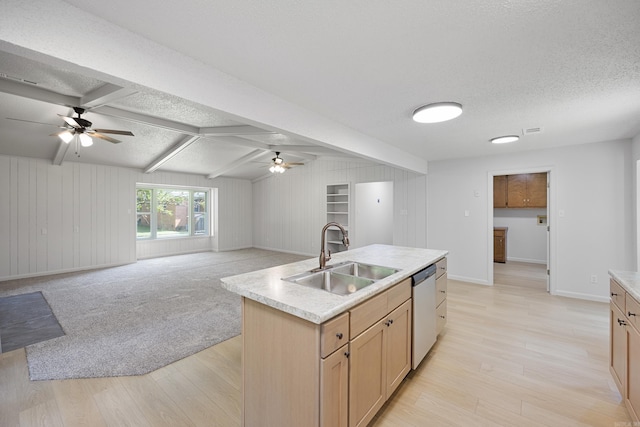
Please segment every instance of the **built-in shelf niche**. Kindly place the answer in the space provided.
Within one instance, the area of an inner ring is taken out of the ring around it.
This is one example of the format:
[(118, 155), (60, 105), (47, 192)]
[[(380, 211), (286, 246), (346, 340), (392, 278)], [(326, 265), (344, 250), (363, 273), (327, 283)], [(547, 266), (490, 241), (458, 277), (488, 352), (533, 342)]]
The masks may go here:
[[(350, 191), (350, 184), (344, 183), (342, 184), (331, 184), (326, 186), (326, 206), (327, 222), (336, 222), (343, 226), (349, 232)], [(336, 227), (332, 227), (327, 230), (327, 243), (331, 252), (339, 252), (347, 249), (342, 242), (342, 232)]]

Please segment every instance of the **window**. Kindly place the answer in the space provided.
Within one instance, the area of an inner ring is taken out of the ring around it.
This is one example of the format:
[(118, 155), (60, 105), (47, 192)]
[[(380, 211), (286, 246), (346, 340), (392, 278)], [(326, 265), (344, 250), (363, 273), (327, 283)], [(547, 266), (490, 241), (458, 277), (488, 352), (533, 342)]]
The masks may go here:
[(138, 187), (136, 204), (137, 208), (137, 239), (161, 239), (177, 237), (204, 236), (209, 235), (209, 192), (201, 189), (175, 188), (160, 188)]

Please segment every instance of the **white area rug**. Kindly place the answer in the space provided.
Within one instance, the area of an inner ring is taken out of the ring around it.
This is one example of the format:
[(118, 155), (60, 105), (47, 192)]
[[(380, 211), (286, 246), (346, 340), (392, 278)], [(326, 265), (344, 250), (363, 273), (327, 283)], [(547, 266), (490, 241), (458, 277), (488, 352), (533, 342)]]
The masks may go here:
[(119, 267), (0, 283), (0, 296), (37, 291), (42, 291), (66, 335), (26, 347), (31, 380), (40, 380), (136, 375), (145, 374), (239, 334), (241, 326), (240, 297), (221, 288), (219, 279), (227, 276), (297, 261), (308, 257), (254, 249), (218, 253), (211, 252), (144, 260), (134, 264)]

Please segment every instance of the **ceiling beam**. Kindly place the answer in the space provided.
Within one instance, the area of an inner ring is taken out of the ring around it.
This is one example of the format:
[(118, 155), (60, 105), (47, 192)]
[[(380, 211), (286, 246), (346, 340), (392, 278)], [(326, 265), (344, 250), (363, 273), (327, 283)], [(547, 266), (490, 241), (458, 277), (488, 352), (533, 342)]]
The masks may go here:
[(171, 148), (161, 155), (149, 165), (144, 169), (144, 173), (151, 173), (158, 169), (160, 166), (168, 161), (185, 149), (190, 145), (195, 142), (201, 138), (200, 136), (187, 136)]
[(200, 134), (204, 136), (213, 136), (236, 135), (251, 135), (270, 134), (274, 134), (277, 132), (266, 130), (252, 126), (248, 125), (238, 125), (236, 126), (228, 126), (208, 127), (200, 128)]
[(251, 140), (246, 139), (241, 137), (231, 136), (211, 136), (207, 138), (209, 138), (217, 141), (239, 146), (251, 148), (257, 148), (261, 149), (265, 151), (271, 151), (271, 146), (267, 144)]
[(265, 154), (265, 150), (261, 149), (256, 149), (248, 154), (234, 161), (219, 169), (207, 176), (208, 179), (213, 179), (237, 167), (259, 158)]
[(96, 108), (138, 92), (130, 88), (126, 88), (112, 84), (106, 83), (85, 95), (80, 98), (80, 106), (87, 108)]
[(72, 107), (80, 105), (80, 98), (76, 97), (59, 94), (34, 85), (26, 84), (4, 78), (0, 78), (0, 91), (3, 92), (35, 100), (63, 106)]
[(150, 116), (143, 114), (131, 112), (108, 106), (103, 106), (90, 110), (93, 113), (119, 118), (128, 121), (141, 124), (159, 128), (192, 136), (200, 136), (199, 128), (169, 120)]
[(55, 165), (60, 166), (62, 163), (71, 144), (69, 143), (65, 143), (64, 141), (60, 140), (59, 139), (58, 149), (57, 147), (56, 153), (52, 161), (52, 164)]

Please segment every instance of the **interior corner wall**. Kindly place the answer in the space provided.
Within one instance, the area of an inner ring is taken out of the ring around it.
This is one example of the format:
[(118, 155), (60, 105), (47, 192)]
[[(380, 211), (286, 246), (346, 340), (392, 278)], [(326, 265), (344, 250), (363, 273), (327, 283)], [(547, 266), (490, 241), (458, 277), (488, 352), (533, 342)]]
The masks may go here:
[(640, 133), (633, 138), (632, 143), (631, 167), (632, 173), (632, 206), (633, 210), (632, 219), (633, 230), (632, 235), (635, 236), (633, 247), (633, 257), (635, 261), (635, 268), (632, 270), (637, 272), (640, 267), (640, 199), (639, 195), (640, 189), (640, 170), (637, 165), (640, 161)]
[[(449, 250), (449, 277), (477, 283), (489, 284), (489, 274), (487, 267), (493, 254), (488, 251), (489, 228), (488, 177), (492, 172), (553, 167), (552, 185), (556, 194), (556, 205), (549, 214), (550, 227), (556, 227), (556, 245), (550, 249), (556, 258), (555, 293), (559, 295), (605, 301), (608, 297), (608, 269), (631, 270), (635, 264), (633, 254), (631, 190), (632, 180), (630, 159), (631, 153), (631, 140), (624, 140), (529, 151), (524, 153), (465, 159), (430, 162), (428, 180), (429, 203), (427, 233), (429, 247)], [(596, 284), (590, 284), (590, 277), (595, 274), (598, 279)], [(561, 217), (557, 214), (561, 211), (565, 214)]]
[[(355, 183), (393, 181), (394, 185), (394, 212), (393, 245), (426, 248), (426, 176), (391, 167), (360, 160), (356, 161), (322, 158), (298, 167), (293, 168), (282, 174), (273, 175), (253, 183), (253, 210), (254, 238), (253, 242), (255, 247), (315, 256), (320, 253), (321, 235), (322, 227), (327, 223), (326, 208), (326, 185), (330, 184), (347, 183), (351, 184), (351, 198), (355, 196)], [(354, 214), (353, 198), (350, 214)]]
[[(251, 182), (243, 180), (224, 179), (210, 180), (199, 176), (171, 173), (143, 174), (137, 170), (117, 167), (69, 162), (57, 167), (47, 160), (6, 156), (0, 156), (0, 194), (4, 195), (3, 206), (0, 210), (0, 280), (35, 276), (119, 265), (135, 262), (137, 258), (135, 215), (135, 188), (137, 182), (152, 182), (179, 185), (217, 188), (222, 206), (219, 210), (219, 236), (207, 240), (202, 250), (215, 250), (216, 238), (219, 243), (219, 250), (227, 250), (239, 247), (250, 247), (252, 243), (251, 204)], [(184, 245), (179, 250), (192, 253), (194, 246)], [(202, 245), (201, 239), (195, 239), (193, 244)]]

